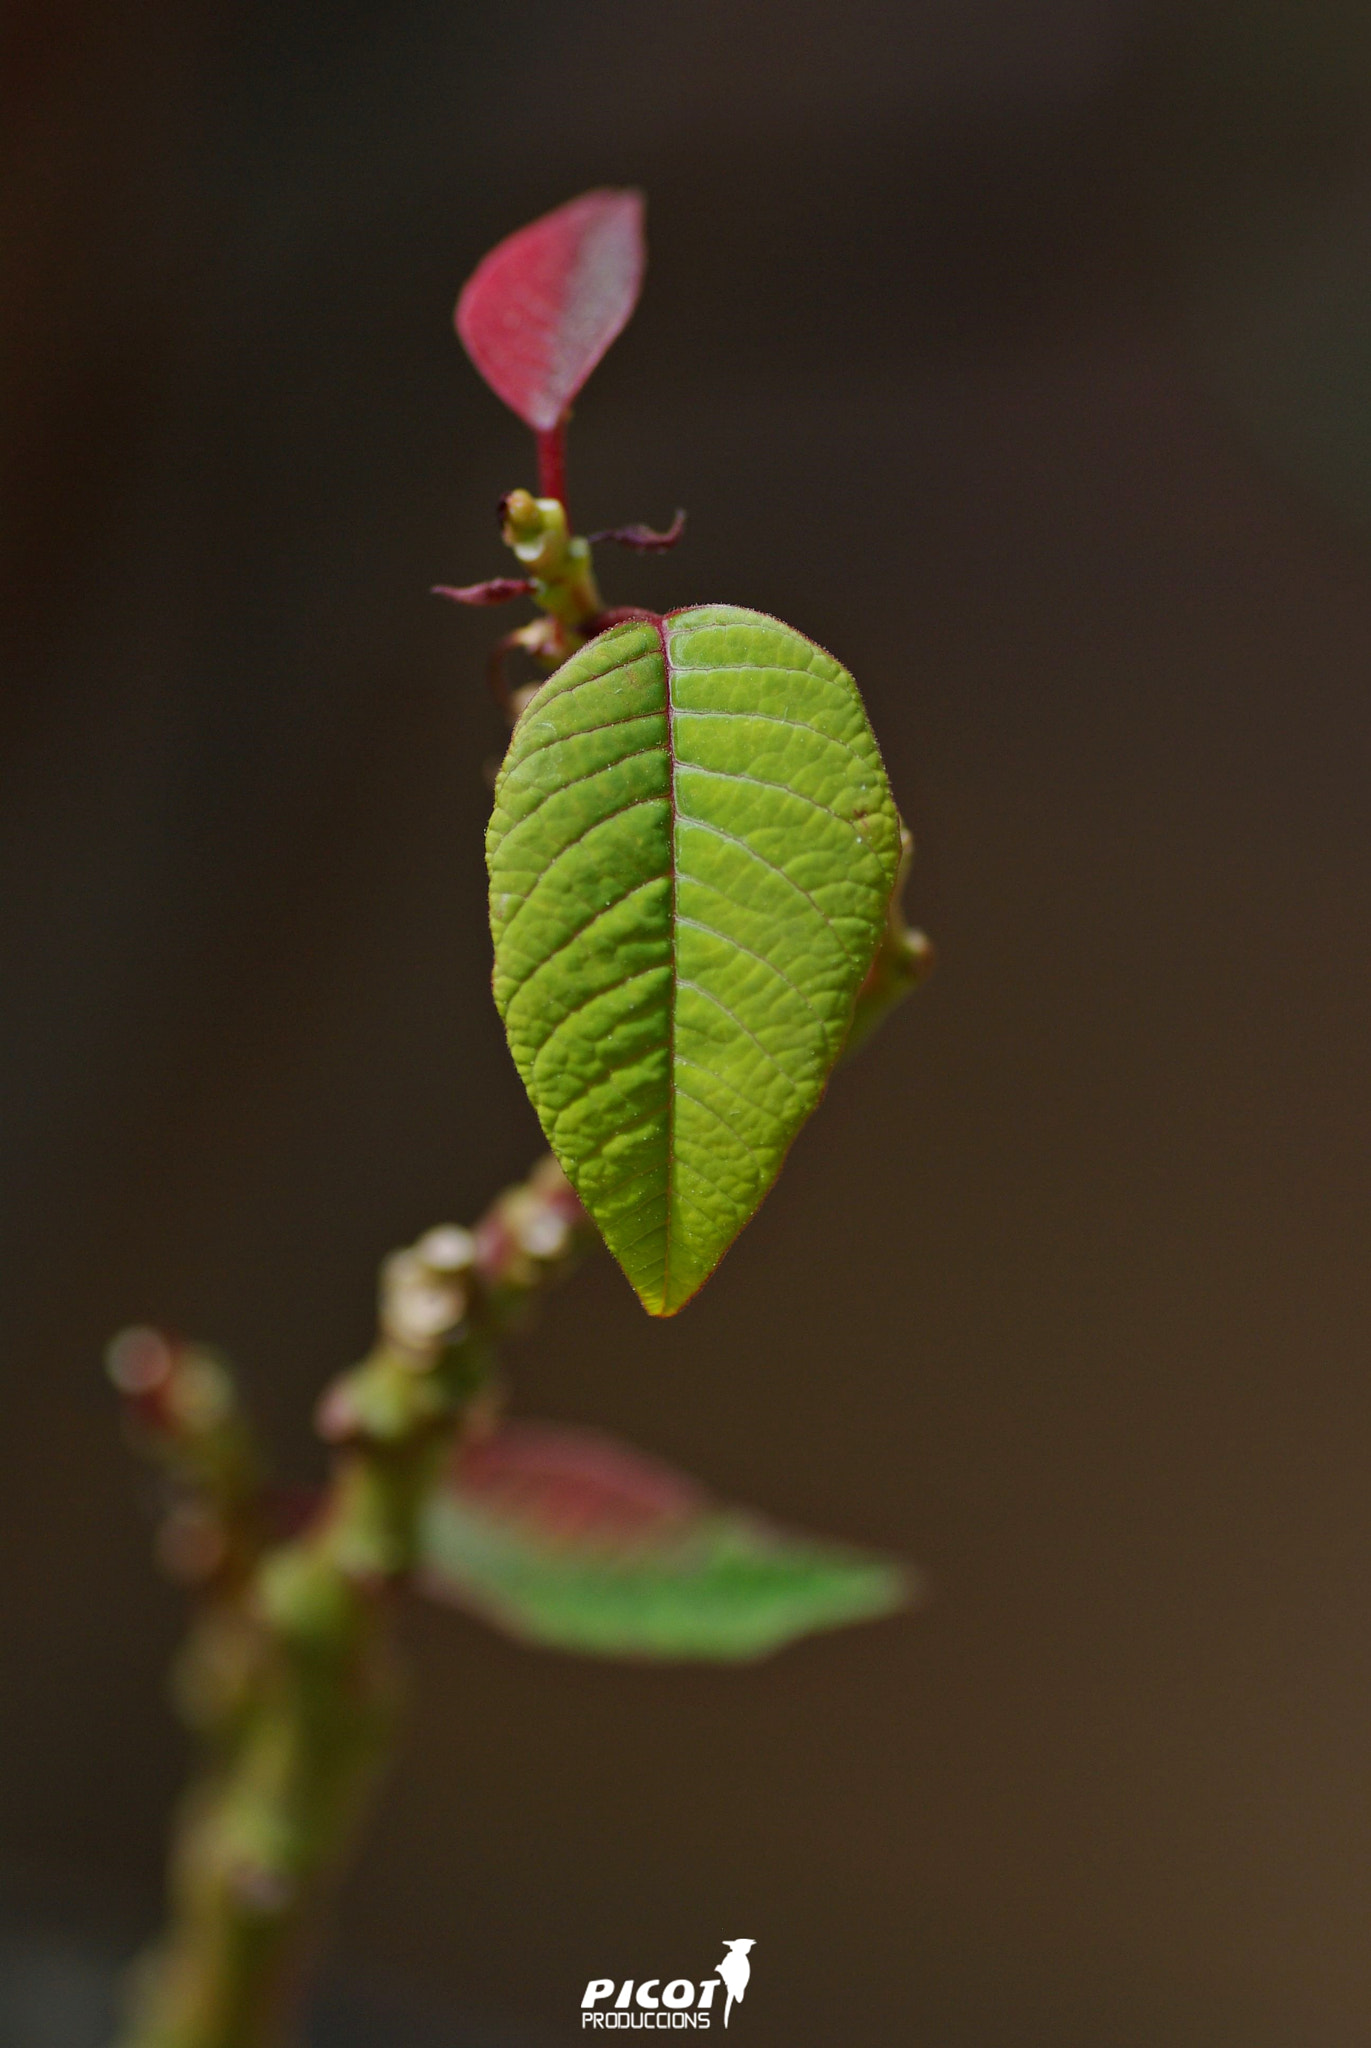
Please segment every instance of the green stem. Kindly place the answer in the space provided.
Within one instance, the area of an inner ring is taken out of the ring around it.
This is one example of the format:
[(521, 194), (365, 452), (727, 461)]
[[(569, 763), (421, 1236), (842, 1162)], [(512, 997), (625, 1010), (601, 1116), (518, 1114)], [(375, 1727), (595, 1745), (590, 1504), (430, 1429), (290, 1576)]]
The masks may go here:
[(288, 1542), (262, 1548), (258, 1504), (243, 1482), (252, 1465), (225, 1368), (202, 1352), (178, 1349), (149, 1331), (126, 1333), (113, 1348), (110, 1367), (144, 1443), (168, 1470), (179, 1493), (165, 1527), (200, 1528), (200, 1543), (181, 1542), (185, 1575), (198, 1581), (202, 1603), (177, 1669), (177, 1701), (201, 1748), (200, 1766), (175, 1822), (167, 1931), (136, 1968), (120, 2048), (282, 2048), (292, 2038), (299, 1995), (329, 1901), (391, 1750), (399, 1696), (392, 1636), (394, 1589), (414, 1566), (421, 1511), (476, 1400), (489, 1385), (494, 1340), (574, 1264), (592, 1237), (568, 1184), (550, 1159), (495, 1204), (475, 1233), (445, 1226), (389, 1260), (383, 1272), (381, 1330), (375, 1351), (329, 1389), (319, 1407), (319, 1430), (337, 1449), (332, 1477), (306, 1529)]
[(902, 848), (900, 865), (888, 907), (886, 928), (871, 967), (858, 993), (841, 1058), (848, 1060), (883, 1022), (893, 1009), (925, 979), (933, 966), (933, 948), (923, 933), (906, 925), (902, 905), (903, 891), (913, 856), (913, 838), (902, 823)]
[(217, 1766), (209, 1763), (183, 1803), (174, 1834), (168, 1932), (138, 1968), (124, 2041), (137, 2048), (274, 2048), (287, 2041), (303, 1973), (327, 1898), (388, 1752), (396, 1705), (386, 1613), (375, 1591), (348, 1581), (307, 1542), (271, 1553), (257, 1575), (259, 1644), (250, 1697), (236, 1740)]

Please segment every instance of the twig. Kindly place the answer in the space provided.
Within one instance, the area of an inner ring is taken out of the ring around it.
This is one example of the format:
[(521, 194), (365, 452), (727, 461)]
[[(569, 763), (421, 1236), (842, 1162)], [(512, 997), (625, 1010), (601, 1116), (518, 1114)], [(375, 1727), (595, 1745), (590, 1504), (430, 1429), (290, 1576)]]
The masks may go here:
[[(226, 1368), (206, 1354), (145, 1331), (128, 1332), (111, 1347), (110, 1368), (138, 1440), (168, 1472), (174, 1494), (158, 1548), (174, 1569), (178, 1546), (202, 1598), (177, 1670), (176, 1703), (200, 1745), (199, 1769), (175, 1823), (167, 1931), (135, 1968), (121, 2048), (278, 2048), (287, 2038), (320, 1919), (389, 1752), (396, 1713), (390, 1592), (415, 1566), (421, 1509), (491, 1372), (496, 1340), (524, 1319), (538, 1296), (570, 1272), (595, 1236), (559, 1167), (549, 1158), (494, 1204), (474, 1231), (444, 1225), (384, 1265), (378, 1340), (370, 1356), (325, 1392), (316, 1421), (336, 1455), (329, 1483), (299, 1534), (267, 1547), (259, 1473)], [(173, 1528), (200, 1530), (201, 1544), (167, 1541)]]

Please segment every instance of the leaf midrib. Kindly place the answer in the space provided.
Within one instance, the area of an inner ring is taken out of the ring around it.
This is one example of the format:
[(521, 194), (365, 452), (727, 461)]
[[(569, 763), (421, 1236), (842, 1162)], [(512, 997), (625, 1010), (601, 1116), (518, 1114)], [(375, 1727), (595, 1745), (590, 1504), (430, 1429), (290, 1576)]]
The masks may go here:
[(670, 994), (668, 1003), (666, 1169), (661, 1309), (667, 1313), (671, 1298), (671, 1266), (674, 1205), (676, 1103), (675, 1062), (676, 1017), (680, 984), (679, 968), (678, 879), (677, 833), (679, 820), (671, 658), (665, 617), (656, 617), (653, 622), (662, 663), (668, 784), (668, 836), (670, 884)]

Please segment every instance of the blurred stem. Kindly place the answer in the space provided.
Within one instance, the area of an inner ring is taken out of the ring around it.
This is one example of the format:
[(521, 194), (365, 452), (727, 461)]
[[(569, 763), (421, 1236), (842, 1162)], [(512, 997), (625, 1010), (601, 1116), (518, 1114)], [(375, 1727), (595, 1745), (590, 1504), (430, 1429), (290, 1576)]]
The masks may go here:
[(900, 864), (888, 908), (886, 928), (871, 966), (858, 993), (842, 1057), (848, 1060), (886, 1019), (890, 1012), (926, 978), (933, 966), (933, 947), (925, 935), (905, 924), (902, 903), (904, 887), (913, 857), (913, 839), (902, 823)]
[(325, 1391), (317, 1424), (336, 1452), (332, 1477), (303, 1530), (285, 1543), (264, 1545), (258, 1469), (225, 1367), (205, 1352), (172, 1344), (151, 1331), (126, 1332), (111, 1349), (110, 1367), (139, 1441), (166, 1470), (174, 1494), (159, 1544), (164, 1563), (198, 1588), (199, 1607), (175, 1674), (176, 1703), (199, 1745), (199, 1767), (174, 1824), (166, 1933), (136, 1968), (121, 2048), (283, 2048), (293, 2035), (301, 1986), (323, 1915), (392, 1744), (398, 1697), (392, 1639), (393, 1591), (414, 1565), (421, 1508), (478, 1396), (489, 1384), (496, 1338), (520, 1320), (539, 1293), (569, 1272), (593, 1237), (568, 1183), (550, 1158), (496, 1202), (474, 1232), (444, 1225), (385, 1263), (379, 1332), (373, 1353)]

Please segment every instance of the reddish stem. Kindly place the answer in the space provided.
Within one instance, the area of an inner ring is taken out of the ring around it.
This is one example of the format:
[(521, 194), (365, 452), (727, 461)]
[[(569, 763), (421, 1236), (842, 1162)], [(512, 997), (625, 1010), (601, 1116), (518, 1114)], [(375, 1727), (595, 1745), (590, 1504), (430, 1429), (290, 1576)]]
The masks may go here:
[(566, 477), (565, 450), (566, 414), (550, 429), (536, 434), (539, 476), (539, 496), (557, 499), (566, 508)]

